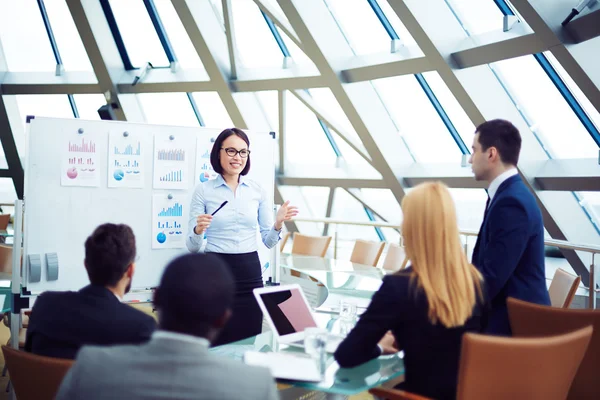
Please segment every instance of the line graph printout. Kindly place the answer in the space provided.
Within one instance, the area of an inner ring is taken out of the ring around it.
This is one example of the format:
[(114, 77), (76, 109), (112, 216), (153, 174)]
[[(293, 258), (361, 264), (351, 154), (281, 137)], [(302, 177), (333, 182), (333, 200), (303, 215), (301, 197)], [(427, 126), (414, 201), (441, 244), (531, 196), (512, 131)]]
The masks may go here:
[(196, 148), (195, 136), (189, 135), (182, 135), (156, 134), (154, 138), (154, 160), (153, 189), (180, 189), (185, 190), (189, 188), (190, 179), (190, 175), (189, 167), (195, 156), (194, 152)]
[(122, 131), (111, 131), (109, 134), (108, 157), (108, 187), (115, 188), (127, 187), (130, 188), (144, 188), (144, 173), (145, 167), (144, 162), (145, 150), (143, 141), (140, 134), (128, 132), (126, 137)]
[(154, 194), (152, 205), (152, 249), (179, 248), (185, 248), (185, 237), (187, 230), (187, 209), (184, 213), (184, 203), (187, 201), (184, 195), (172, 194), (170, 200), (166, 194)]
[(75, 186), (96, 187), (100, 186), (100, 177), (98, 167), (98, 154), (96, 144), (92, 135), (74, 134), (67, 136), (64, 140), (61, 167), (61, 186)]

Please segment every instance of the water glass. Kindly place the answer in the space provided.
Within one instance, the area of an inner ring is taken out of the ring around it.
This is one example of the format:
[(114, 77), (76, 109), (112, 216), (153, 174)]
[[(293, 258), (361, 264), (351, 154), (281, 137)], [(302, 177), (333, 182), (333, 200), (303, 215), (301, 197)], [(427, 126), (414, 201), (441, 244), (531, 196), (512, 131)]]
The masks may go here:
[(326, 348), (328, 333), (325, 329), (319, 328), (311, 327), (305, 329), (304, 344), (305, 352), (311, 356), (317, 363), (320, 373), (324, 375), (326, 359)]
[(341, 300), (340, 303), (340, 319), (346, 321), (354, 321), (357, 315), (357, 309), (356, 304), (353, 303), (347, 300)]

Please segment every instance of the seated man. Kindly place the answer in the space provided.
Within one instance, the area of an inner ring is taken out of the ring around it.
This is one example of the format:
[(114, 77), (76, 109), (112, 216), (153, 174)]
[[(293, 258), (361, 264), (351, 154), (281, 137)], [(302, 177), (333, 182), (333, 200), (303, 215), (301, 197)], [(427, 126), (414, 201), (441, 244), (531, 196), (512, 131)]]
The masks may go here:
[(213, 254), (189, 254), (177, 258), (167, 266), (155, 295), (155, 306), (159, 312), (159, 330), (155, 332), (149, 342), (140, 346), (84, 347), (79, 353), (75, 363), (66, 376), (55, 399), (61, 400), (80, 399), (98, 400), (107, 399), (265, 399), (270, 400), (278, 398), (274, 381), (268, 369), (248, 366), (239, 361), (211, 354), (208, 349), (230, 316), (234, 297), (234, 283), (231, 273), (223, 261)]
[(45, 292), (36, 299), (30, 318), (26, 339), (25, 350), (44, 356), (73, 359), (81, 346), (88, 344), (104, 345), (123, 344), (137, 344), (148, 341), (156, 326), (154, 318), (121, 302), (122, 297), (129, 291), (134, 273), (136, 252), (135, 237), (130, 227), (126, 225), (104, 224), (99, 226), (85, 242), (85, 258), (84, 262), (91, 284), (76, 292)]

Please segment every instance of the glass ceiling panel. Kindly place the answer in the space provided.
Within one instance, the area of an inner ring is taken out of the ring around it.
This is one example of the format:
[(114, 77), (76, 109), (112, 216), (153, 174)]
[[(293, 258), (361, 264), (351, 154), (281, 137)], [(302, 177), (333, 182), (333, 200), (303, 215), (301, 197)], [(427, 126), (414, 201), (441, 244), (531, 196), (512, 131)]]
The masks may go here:
[(386, 52), (390, 52), (391, 48), (391, 40), (387, 33), (370, 6), (366, 0), (324, 0), (330, 11), (336, 20), (347, 40), (354, 51), (356, 55)]
[(581, 196), (582, 200), (580, 203), (582, 206), (588, 213), (593, 222), (598, 229), (600, 226), (600, 192), (577, 192), (578, 195)]
[(198, 127), (199, 123), (195, 115), (189, 100), (185, 93), (145, 93), (143, 94), (138, 94), (137, 98), (145, 116), (146, 122), (151, 124), (168, 125), (187, 126)]
[[(286, 160), (292, 164), (309, 164), (315, 166), (321, 165), (331, 167), (335, 165), (336, 160), (336, 156), (321, 127), (315, 115), (294, 96), (288, 93), (287, 98), (286, 118), (287, 117), (285, 142), (286, 148)], [(277, 92), (273, 91), (266, 92), (258, 92), (257, 95), (270, 123), (274, 130), (278, 130), (278, 107)]]
[(459, 17), (459, 21), (463, 24), (463, 28), (471, 35), (477, 35), (493, 31), (501, 31), (503, 27), (503, 14), (493, 0), (446, 0), (450, 5), (453, 10)]
[(519, 106), (524, 112), (532, 125), (532, 129), (542, 142), (552, 158), (598, 158), (598, 147), (563, 97), (542, 68), (532, 55), (517, 58), (497, 62), (492, 65), (498, 72), (502, 80)]
[(432, 163), (451, 162), (460, 163), (462, 154), (459, 148), (414, 76), (410, 75), (376, 80), (373, 82), (400, 132), (415, 158), (417, 162), (428, 162)]
[[(340, 220), (356, 222), (369, 222), (370, 220), (364, 210), (363, 205), (342, 188), (336, 188), (332, 210), (332, 218)], [(352, 250), (356, 238), (373, 241), (380, 241), (374, 228), (366, 226), (342, 225), (338, 225), (337, 228), (331, 227), (329, 232), (332, 233), (337, 229), (338, 237), (338, 258), (344, 259), (348, 259)]]
[[(155, 5), (170, 41), (177, 59), (182, 68), (193, 68), (204, 69), (203, 65), (181, 21), (170, 0), (154, 0)], [(208, 74), (206, 77), (208, 81)]]
[(196, 102), (200, 114), (206, 127), (224, 129), (228, 127), (233, 127), (234, 125), (219, 95), (215, 92), (196, 92), (192, 94)]
[(440, 76), (437, 71), (422, 73), (429, 85), (458, 132), (462, 140), (469, 150), (475, 134), (475, 127), (470, 119)]
[(79, 114), (80, 119), (99, 120), (100, 118), (97, 110), (102, 106), (106, 104), (106, 101), (104, 95), (98, 94), (75, 94), (74, 98)]
[(161, 67), (169, 66), (169, 62), (158, 37), (145, 6), (141, 0), (109, 0), (112, 9), (120, 32), (132, 64), (134, 67), (139, 68), (145, 66), (146, 62), (151, 62), (154, 67)]
[(416, 42), (412, 36), (408, 31), (388, 2), (388, 0), (377, 0), (378, 4), (402, 42), (406, 46), (417, 46)]
[(36, 0), (0, 0), (0, 39), (9, 71), (37, 72), (42, 71), (55, 71), (56, 63)]
[(68, 7), (64, 0), (46, 0), (44, 3), (52, 29), (60, 54), (65, 70), (70, 71), (92, 71), (93, 69)]
[(242, 65), (247, 68), (268, 67), (282, 67), (283, 63), (283, 56), (269, 28), (258, 7), (253, 1), (245, 0), (232, 0), (233, 12), (234, 30), (238, 54)]
[(547, 51), (543, 53), (547, 58), (568, 88), (587, 115), (592, 121), (596, 128), (596, 129), (600, 130), (600, 114), (585, 95), (580, 89), (567, 72), (553, 55), (552, 53)]

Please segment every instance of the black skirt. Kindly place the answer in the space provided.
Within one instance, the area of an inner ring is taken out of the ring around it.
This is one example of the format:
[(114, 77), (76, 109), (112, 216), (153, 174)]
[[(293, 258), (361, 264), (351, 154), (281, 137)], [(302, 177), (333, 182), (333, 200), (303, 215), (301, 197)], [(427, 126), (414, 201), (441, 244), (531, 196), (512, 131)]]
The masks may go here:
[(249, 253), (235, 254), (213, 253), (221, 257), (229, 267), (235, 280), (236, 292), (231, 317), (212, 346), (222, 345), (258, 335), (262, 330), (262, 313), (257, 303), (252, 291), (256, 288), (263, 287), (261, 263), (257, 251)]

